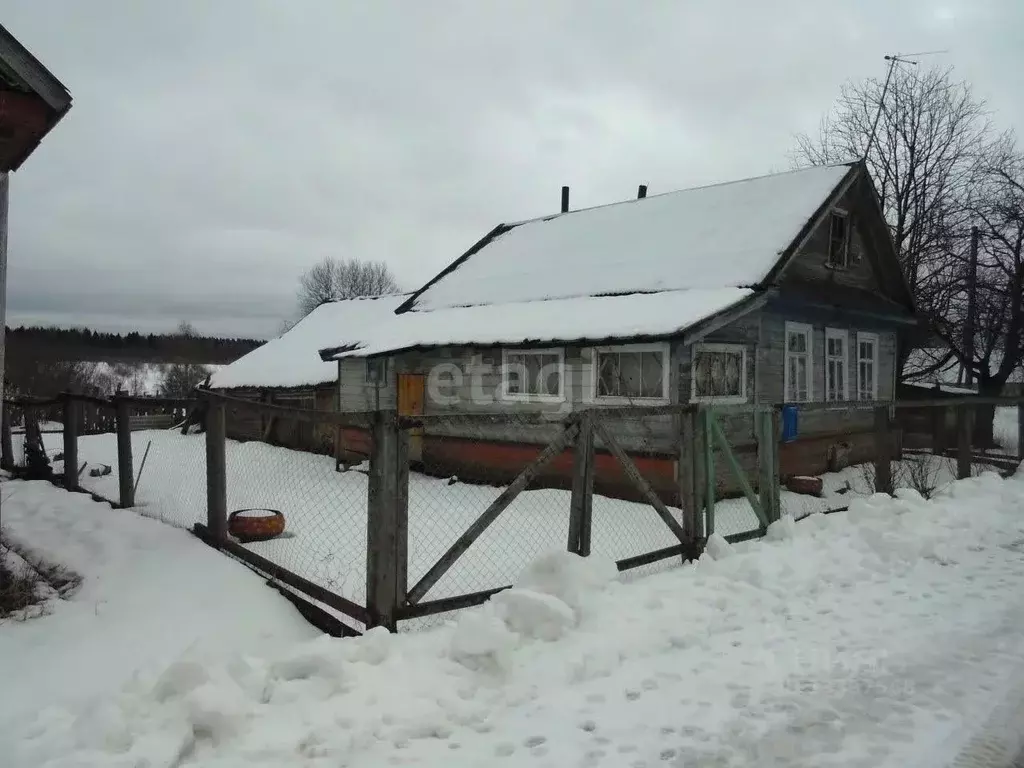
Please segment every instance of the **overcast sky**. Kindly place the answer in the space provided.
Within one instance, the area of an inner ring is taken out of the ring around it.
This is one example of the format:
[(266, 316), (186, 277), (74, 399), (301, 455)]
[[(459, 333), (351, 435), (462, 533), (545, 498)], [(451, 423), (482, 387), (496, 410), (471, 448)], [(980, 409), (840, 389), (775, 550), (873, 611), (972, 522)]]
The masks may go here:
[(1024, 126), (1024, 3), (1019, 0), (657, 0), (324, 2), (4, 0), (0, 21), (71, 89), (75, 107), (12, 180), (8, 324), (86, 325), (111, 330), (168, 331), (184, 319), (210, 334), (269, 336), (293, 313), (296, 281), (305, 268), (327, 255), (386, 260), (405, 288), (417, 288), (498, 223), (557, 211), (560, 185), (571, 185), (573, 208), (632, 197), (642, 181), (655, 192), (786, 169), (795, 133), (814, 128), (845, 80), (884, 75), (884, 53), (951, 49), (921, 62), (950, 64), (986, 98), (1002, 126)]

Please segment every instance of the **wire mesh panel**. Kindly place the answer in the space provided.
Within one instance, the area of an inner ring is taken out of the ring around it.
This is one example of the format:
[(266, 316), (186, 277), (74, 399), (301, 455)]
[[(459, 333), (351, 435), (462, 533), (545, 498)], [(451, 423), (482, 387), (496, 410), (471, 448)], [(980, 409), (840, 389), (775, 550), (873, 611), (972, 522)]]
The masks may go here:
[(206, 455), (205, 436), (194, 429), (185, 435), (179, 426), (166, 429), (145, 429), (133, 431), (131, 436), (135, 491), (135, 506), (140, 513), (178, 527), (189, 529), (196, 523), (206, 521)]
[(119, 485), (118, 448), (116, 430), (116, 410), (112, 403), (103, 403), (97, 399), (80, 404), (81, 419), (78, 440), (78, 483), (80, 487), (114, 503), (119, 503)]
[[(677, 471), (680, 440), (679, 415), (665, 411), (651, 412), (636, 408), (613, 411), (597, 409), (590, 412), (595, 422), (594, 487), (591, 552), (619, 562), (630, 560), (681, 545), (679, 530), (684, 526)], [(665, 518), (670, 518), (677, 527), (675, 533)], [(644, 572), (663, 566), (644, 565)], [(679, 563), (679, 556), (664, 562)]]
[[(258, 517), (279, 512), (284, 516), (284, 534), (265, 541), (244, 542), (246, 547), (276, 564), (337, 594), (359, 603), (365, 599), (367, 518), (367, 466), (359, 465), (339, 471), (333, 457), (271, 445), (260, 441), (240, 442), (229, 440), (226, 445), (227, 505), (231, 533), (231, 515), (241, 518)], [(228, 409), (244, 409), (245, 405), (234, 403)], [(317, 422), (305, 422), (315, 428)]]
[[(554, 415), (549, 419), (513, 413), (489, 418), (454, 415), (430, 421), (410, 434), (410, 450), (416, 471), (410, 473), (408, 498), (409, 554), (408, 575), (415, 599), (434, 600), (503, 586), (513, 582), (526, 565), (543, 552), (565, 549), (568, 532), (570, 441), (561, 418)], [(414, 594), (416, 585), (475, 524), (494, 510), (497, 514), (423, 595)], [(520, 485), (524, 488), (505, 506), (504, 501)]]

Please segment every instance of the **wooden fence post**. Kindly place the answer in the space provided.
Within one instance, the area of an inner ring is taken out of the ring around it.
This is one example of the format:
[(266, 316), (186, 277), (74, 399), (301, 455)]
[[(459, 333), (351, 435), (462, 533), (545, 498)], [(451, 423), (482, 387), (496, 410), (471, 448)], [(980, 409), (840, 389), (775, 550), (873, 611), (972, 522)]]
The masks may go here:
[(585, 411), (580, 419), (580, 429), (575, 441), (567, 550), (583, 557), (589, 556), (591, 551), (592, 507), (594, 480), (594, 443), (593, 414)]
[(689, 410), (680, 414), (679, 432), (680, 440), (678, 462), (678, 480), (682, 522), (682, 526), (687, 535), (695, 542), (703, 537), (703, 519), (698, 490), (699, 480), (696, 472), (697, 458), (700, 453), (697, 436), (699, 431), (698, 419), (696, 410)]
[(970, 477), (972, 464), (971, 458), (972, 426), (972, 410), (970, 405), (958, 405), (956, 409), (957, 453), (957, 479), (965, 479)]
[(780, 519), (782, 514), (781, 499), (781, 469), (780, 465), (781, 439), (781, 411), (777, 408), (773, 408), (771, 414), (771, 428), (774, 442), (772, 460), (773, 465), (771, 478), (772, 484), (772, 495), (775, 506), (775, 520)]
[(63, 444), (64, 466), (64, 487), (70, 491), (78, 489), (78, 420), (79, 405), (71, 393), (67, 393), (64, 398), (63, 409)]
[(943, 407), (934, 407), (925, 411), (930, 416), (932, 435), (932, 455), (944, 455), (948, 444), (947, 435), (947, 408)]
[(9, 471), (15, 469), (15, 464), (13, 448), (12, 426), (11, 422), (13, 417), (10, 406), (5, 403), (2, 409), (2, 420), (0, 420), (0, 459), (0, 468)]
[(775, 431), (772, 411), (754, 412), (758, 430), (757, 462), (758, 476), (758, 489), (761, 506), (769, 525), (779, 519), (779, 507), (778, 498), (775, 494), (776, 483), (773, 479), (776, 463), (774, 456), (777, 450), (777, 439)]
[(892, 494), (893, 488), (891, 461), (891, 428), (889, 406), (876, 407), (874, 412), (875, 472), (875, 492)]
[(1017, 436), (1017, 459), (1024, 462), (1024, 399), (1022, 401), (1018, 403), (1017, 410), (1018, 438)]
[(698, 476), (702, 481), (702, 500), (706, 521), (706, 536), (711, 537), (715, 531), (716, 485), (716, 473), (714, 459), (714, 448), (712, 434), (712, 425), (713, 413), (710, 408), (700, 408), (700, 444), (702, 457), (699, 463), (700, 472)]
[(134, 467), (132, 454), (131, 433), (131, 420), (132, 410), (130, 402), (123, 397), (115, 396), (116, 431), (118, 453), (119, 499), (121, 508), (128, 508), (134, 506)]
[(395, 411), (376, 411), (372, 432), (373, 442), (370, 461), (367, 508), (366, 606), (369, 617), (368, 627), (382, 626), (393, 632), (397, 631), (397, 611), (406, 600), (407, 585), (408, 511), (408, 431), (399, 428)]
[(207, 401), (205, 419), (206, 468), (207, 476), (207, 529), (215, 542), (224, 542), (227, 537), (227, 490), (226, 467), (226, 416), (224, 404)]

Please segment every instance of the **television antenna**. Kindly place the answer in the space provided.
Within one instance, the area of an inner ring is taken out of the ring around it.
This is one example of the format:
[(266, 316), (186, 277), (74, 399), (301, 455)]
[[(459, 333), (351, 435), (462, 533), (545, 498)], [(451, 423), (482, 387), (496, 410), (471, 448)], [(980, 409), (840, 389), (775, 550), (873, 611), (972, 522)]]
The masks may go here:
[(863, 159), (866, 160), (876, 136), (877, 129), (894, 70), (898, 64), (913, 66), (918, 66), (918, 57), (948, 53), (948, 50), (937, 50), (903, 54), (895, 54), (885, 55), (884, 59), (889, 62), (888, 72), (884, 83), (876, 114), (873, 122), (869, 140), (865, 149)]

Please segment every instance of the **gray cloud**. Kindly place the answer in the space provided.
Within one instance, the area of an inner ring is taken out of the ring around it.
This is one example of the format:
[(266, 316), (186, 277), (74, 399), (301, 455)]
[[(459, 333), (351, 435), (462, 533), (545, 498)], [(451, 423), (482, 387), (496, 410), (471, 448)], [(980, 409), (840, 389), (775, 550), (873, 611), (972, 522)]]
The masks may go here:
[(9, 320), (156, 330), (189, 318), (204, 332), (271, 335), (291, 312), (297, 275), (324, 255), (386, 259), (408, 289), (425, 281), (499, 221), (526, 218), (555, 210), (561, 183), (571, 184), (574, 207), (626, 198), (644, 181), (653, 192), (784, 168), (794, 133), (814, 127), (845, 79), (881, 75), (888, 51), (951, 48), (953, 53), (935, 60), (954, 64), (989, 101), (1002, 125), (1019, 124), (1024, 113), (1018, 98), (1022, 54), (1016, 34), (1024, 20), (1020, 3), (902, 0), (678, 3), (570, 2), (204, 2), (148, 3), (15, 0), (3, 22), (72, 89), (76, 107), (12, 182)]

